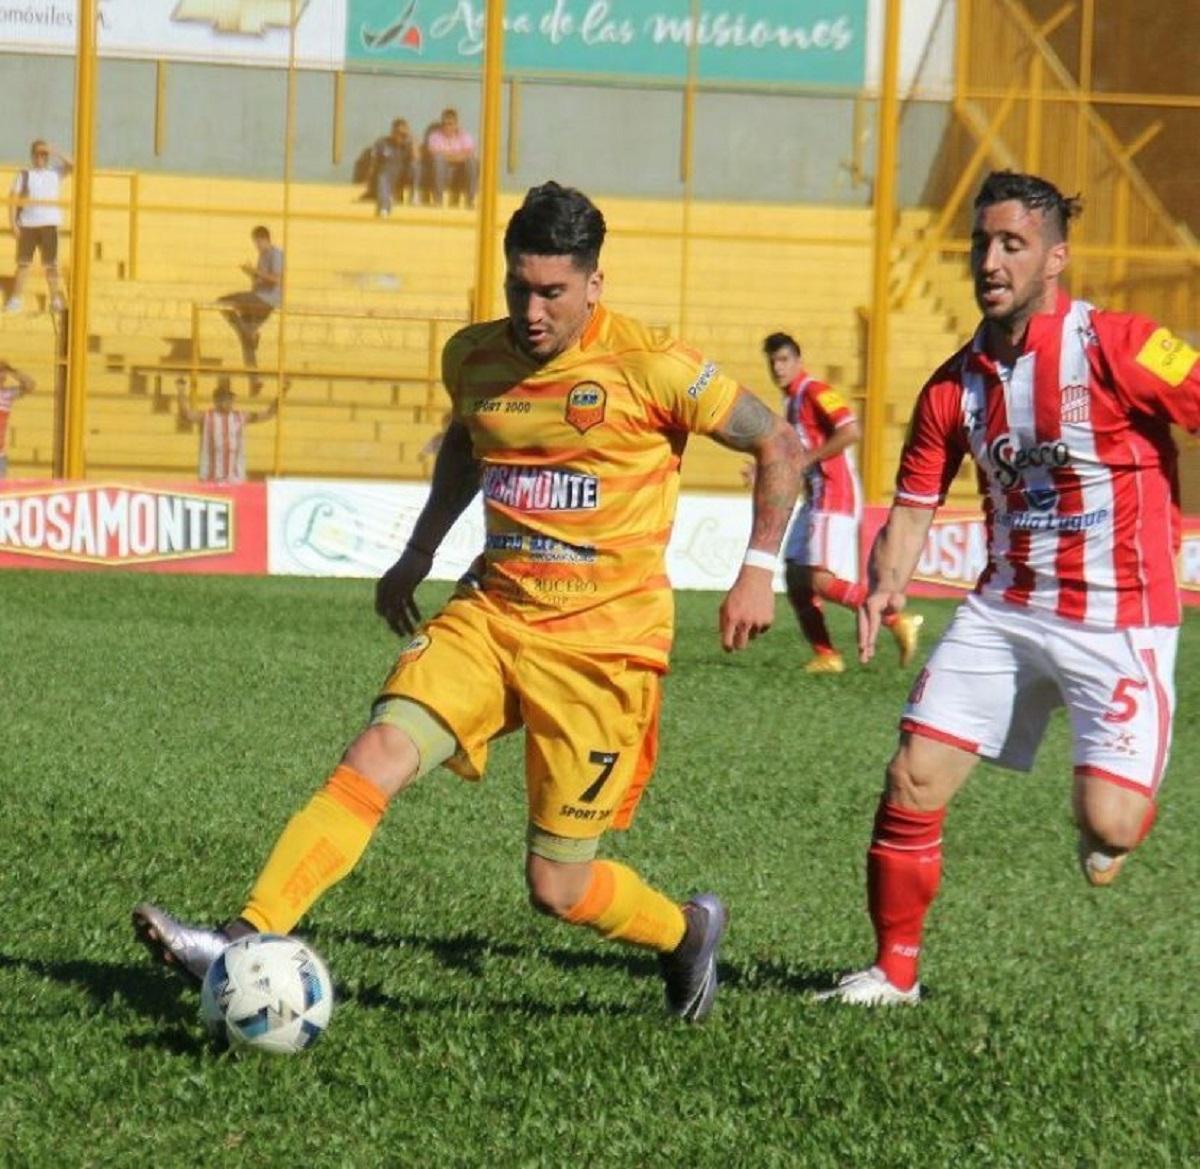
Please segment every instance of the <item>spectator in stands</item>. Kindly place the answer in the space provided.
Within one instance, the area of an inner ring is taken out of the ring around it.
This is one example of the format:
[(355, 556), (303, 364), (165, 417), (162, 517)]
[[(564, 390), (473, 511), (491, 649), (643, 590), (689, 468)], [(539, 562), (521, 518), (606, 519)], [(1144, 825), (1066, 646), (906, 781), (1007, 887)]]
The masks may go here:
[(384, 219), (390, 215), (394, 199), (398, 196), (412, 201), (415, 182), (415, 146), (408, 123), (404, 118), (395, 118), (392, 123), (389, 135), (377, 139), (372, 152), (372, 181), (378, 216)]
[(0, 358), (0, 481), (7, 475), (7, 429), (11, 411), (16, 400), (22, 396), (34, 392), (35, 382), (32, 377), (18, 370), (6, 361)]
[(188, 399), (186, 378), (176, 380), (178, 412), (181, 418), (189, 424), (201, 424), (198, 477), (201, 481), (232, 484), (246, 482), (246, 466), (244, 432), (246, 425), (272, 418), (278, 411), (278, 399), (272, 401), (259, 411), (244, 411), (235, 409), (236, 396), (226, 374), (219, 378), (213, 394), (213, 406), (203, 412), (193, 408)]
[(457, 111), (451, 107), (442, 111), (441, 120), (429, 129), (425, 141), (426, 186), (435, 205), (442, 205), (448, 194), (464, 196), (467, 208), (474, 205), (478, 173), (475, 142), (470, 133), (460, 127)]
[(57, 263), (58, 229), (62, 221), (62, 208), (57, 205), (61, 192), (61, 179), (71, 172), (73, 164), (69, 157), (45, 141), (38, 139), (31, 144), (31, 165), (17, 172), (11, 187), (9, 206), (10, 225), (17, 243), (17, 263), (6, 311), (17, 312), (22, 309), (22, 294), (35, 251), (40, 254), (50, 295), (50, 311), (62, 311), (65, 307)]
[[(273, 310), (281, 305), (284, 270), (284, 252), (273, 244), (267, 227), (260, 225), (253, 229), (251, 237), (257, 252), (257, 260), (255, 264), (243, 263), (240, 268), (252, 281), (251, 290), (228, 294), (219, 298), (217, 303), (225, 306), (223, 314), (239, 337), (244, 365), (252, 371), (257, 369), (257, 353), (261, 328)], [(261, 378), (252, 375), (250, 383), (252, 393), (258, 393), (262, 387)]]

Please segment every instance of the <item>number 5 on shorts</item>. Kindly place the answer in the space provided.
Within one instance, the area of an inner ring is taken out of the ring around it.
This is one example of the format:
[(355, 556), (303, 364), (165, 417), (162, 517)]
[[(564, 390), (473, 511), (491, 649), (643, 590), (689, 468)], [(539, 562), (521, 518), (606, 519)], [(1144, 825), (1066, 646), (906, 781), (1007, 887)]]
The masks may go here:
[(579, 797), (580, 803), (593, 803), (598, 796), (604, 785), (610, 777), (619, 758), (619, 752), (608, 752), (592, 750), (589, 754), (589, 762), (601, 765), (601, 770), (597, 777)]
[(1138, 713), (1138, 703), (1136, 698), (1130, 691), (1147, 689), (1149, 683), (1132, 678), (1126, 677), (1118, 680), (1110, 699), (1113, 709), (1102, 716), (1104, 720), (1113, 723), (1125, 723), (1131, 721)]

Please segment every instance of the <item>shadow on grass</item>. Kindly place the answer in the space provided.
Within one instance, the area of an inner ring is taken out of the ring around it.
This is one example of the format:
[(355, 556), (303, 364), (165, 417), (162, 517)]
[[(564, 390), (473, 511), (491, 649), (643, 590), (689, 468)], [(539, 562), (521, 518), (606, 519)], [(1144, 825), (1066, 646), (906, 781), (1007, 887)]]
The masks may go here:
[[(416, 949), (428, 953), (448, 969), (475, 977), (485, 977), (485, 960), (540, 958), (567, 972), (589, 969), (614, 970), (635, 978), (658, 978), (658, 960), (648, 952), (598, 944), (595, 949), (552, 948), (515, 944), (477, 933), (466, 933), (452, 937), (434, 937), (416, 934), (392, 934), (368, 930), (325, 927), (307, 931), (316, 943), (323, 939), (382, 949)], [(757, 959), (749, 961), (719, 962), (718, 971), (722, 989), (751, 993), (757, 990), (803, 995), (830, 988), (847, 968), (820, 970), (797, 967), (769, 960)]]
[(55, 961), (20, 957), (0, 953), (0, 971), (13, 970), (82, 990), (98, 1008), (108, 1008), (121, 1001), (139, 1015), (155, 1022), (155, 1029), (148, 1033), (131, 1035), (127, 1042), (131, 1048), (159, 1048), (178, 1054), (193, 1054), (208, 1046), (193, 1029), (198, 1014), (195, 996), (189, 995), (183, 982), (168, 972), (134, 965), (80, 960)]

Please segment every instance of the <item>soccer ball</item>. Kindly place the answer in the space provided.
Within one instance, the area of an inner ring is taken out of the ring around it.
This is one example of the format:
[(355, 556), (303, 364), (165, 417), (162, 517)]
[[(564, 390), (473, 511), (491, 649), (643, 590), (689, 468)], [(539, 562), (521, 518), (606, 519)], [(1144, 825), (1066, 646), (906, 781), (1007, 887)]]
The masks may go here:
[(301, 1052), (317, 1041), (328, 1025), (333, 1007), (333, 986), (327, 968), (316, 952), (295, 937), (258, 933), (233, 941), (208, 968), (201, 989), (201, 1016), (206, 1027), (217, 1040), (236, 1048), (250, 1048), (280, 1055)]

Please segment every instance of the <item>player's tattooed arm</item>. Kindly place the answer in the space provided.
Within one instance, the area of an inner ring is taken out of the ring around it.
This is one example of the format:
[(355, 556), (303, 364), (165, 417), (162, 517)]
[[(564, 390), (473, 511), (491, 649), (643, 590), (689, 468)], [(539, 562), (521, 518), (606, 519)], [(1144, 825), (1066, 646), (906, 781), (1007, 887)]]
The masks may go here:
[(751, 392), (742, 388), (728, 416), (712, 436), (726, 448), (752, 455), (755, 461), (753, 488), (753, 517), (750, 547), (771, 552), (778, 551), (791, 516), (808, 462), (807, 453), (791, 427)]

